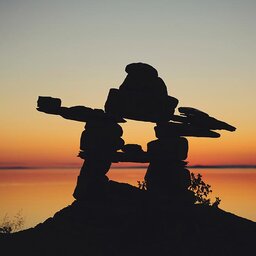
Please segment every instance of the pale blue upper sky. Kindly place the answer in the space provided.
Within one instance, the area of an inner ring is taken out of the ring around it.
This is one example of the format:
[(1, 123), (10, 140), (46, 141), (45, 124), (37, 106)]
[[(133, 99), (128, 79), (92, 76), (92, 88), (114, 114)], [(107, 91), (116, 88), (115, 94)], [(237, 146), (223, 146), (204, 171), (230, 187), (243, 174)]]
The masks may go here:
[(204, 110), (241, 128), (244, 134), (252, 133), (256, 127), (255, 109), (256, 81), (255, 77), (256, 39), (255, 27), (256, 23), (256, 0), (221, 0), (211, 1), (207, 0), (165, 1), (138, 0), (123, 1), (117, 0), (101, 1), (21, 0), (1, 0), (0, 5), (0, 50), (1, 118), (2, 128), (7, 132), (16, 122), (22, 131), (26, 131), (24, 126), (33, 125), (34, 130), (41, 130), (34, 124), (41, 122), (41, 117), (34, 109), (38, 95), (49, 95), (62, 98), (65, 105), (81, 104), (102, 109), (110, 87), (118, 87), (126, 75), (124, 69), (128, 63), (141, 61), (153, 65), (167, 84), (169, 93), (180, 100), (180, 106), (191, 106)]

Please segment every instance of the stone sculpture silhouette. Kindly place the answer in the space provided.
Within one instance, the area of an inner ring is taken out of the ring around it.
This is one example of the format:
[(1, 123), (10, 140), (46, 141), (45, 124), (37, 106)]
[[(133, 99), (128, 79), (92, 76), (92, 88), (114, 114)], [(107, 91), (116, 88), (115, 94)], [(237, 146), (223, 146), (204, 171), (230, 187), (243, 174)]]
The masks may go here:
[[(173, 115), (179, 100), (168, 95), (167, 88), (163, 80), (159, 77), (156, 69), (146, 63), (133, 63), (126, 66), (127, 76), (118, 89), (110, 89), (104, 110), (79, 106), (67, 108), (61, 106), (61, 99), (39, 96), (37, 110), (46, 113), (59, 115), (67, 119), (86, 122), (85, 129), (81, 135), (79, 156), (85, 160), (81, 170), (73, 196), (78, 200), (83, 200), (89, 198), (102, 198), (107, 191), (109, 181), (106, 175), (112, 162), (150, 162), (145, 177), (148, 193), (159, 198), (176, 199), (183, 202), (193, 202), (193, 197), (188, 190), (190, 183), (190, 174), (186, 167), (187, 163), (188, 143), (186, 136), (218, 138), (220, 134), (212, 130), (222, 130), (235, 131), (235, 127), (211, 117), (207, 114), (194, 108), (182, 107), (178, 108), (180, 115)], [(126, 122), (124, 118), (156, 123), (155, 132), (157, 139), (148, 143), (146, 152), (143, 151), (140, 145), (132, 144), (126, 144), (122, 138), (123, 131), (119, 123)]]
[(77, 185), (73, 195), (77, 199), (82, 200), (91, 195), (95, 196), (104, 194), (108, 179), (106, 175), (110, 167), (112, 160), (115, 156), (115, 152), (124, 146), (124, 142), (121, 138), (123, 132), (121, 127), (117, 122), (126, 122), (122, 119), (117, 119), (106, 114), (103, 110), (93, 109), (82, 106), (70, 107), (71, 108), (61, 107), (61, 103), (60, 99), (48, 97), (39, 97), (37, 110), (50, 114), (56, 114), (68, 119), (84, 122), (86, 122), (85, 129), (82, 133), (80, 141), (80, 151), (79, 156), (85, 160), (78, 178)]

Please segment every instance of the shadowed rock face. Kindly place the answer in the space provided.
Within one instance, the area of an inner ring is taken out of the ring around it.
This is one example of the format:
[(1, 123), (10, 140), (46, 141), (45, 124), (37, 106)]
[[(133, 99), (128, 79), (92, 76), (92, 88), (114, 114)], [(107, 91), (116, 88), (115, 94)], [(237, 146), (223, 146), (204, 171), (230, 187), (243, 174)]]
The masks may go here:
[(256, 223), (234, 215), (217, 208), (200, 205), (184, 205), (180, 202), (156, 200), (144, 191), (127, 184), (108, 181), (107, 192), (98, 200), (75, 201), (69, 206), (59, 211), (51, 218), (31, 229), (6, 236), (0, 235), (0, 246), (2, 255), (14, 256), (18, 255), (35, 256), (78, 255), (99, 256), (162, 255), (185, 256), (189, 255), (206, 256), (228, 256), (253, 255), (256, 231)]
[(220, 134), (216, 132), (210, 130), (210, 129), (197, 125), (182, 123), (181, 123), (168, 122), (159, 124), (155, 127), (154, 127), (157, 139), (158, 138), (164, 139), (171, 138), (177, 136), (201, 137), (217, 138), (220, 137)]
[(139, 121), (154, 122), (169, 121), (174, 113), (174, 110), (178, 103), (178, 100), (170, 96), (166, 95), (157, 96), (156, 94), (152, 93), (146, 93), (134, 91), (123, 91), (116, 89), (110, 89), (109, 94), (107, 100), (105, 104), (105, 111), (110, 115), (114, 115), (117, 119), (121, 117)]
[(59, 109), (61, 106), (61, 100), (57, 98), (48, 97), (44, 97), (40, 96), (38, 98), (37, 104), (39, 109), (40, 108), (47, 109), (51, 111), (52, 110)]
[(96, 120), (87, 122), (85, 129), (81, 135), (80, 144), (80, 150), (79, 156), (85, 160), (80, 172), (75, 190), (73, 195), (76, 199), (81, 200), (91, 195), (92, 198), (96, 198), (101, 196), (105, 193), (106, 189), (106, 183), (108, 179), (106, 175), (110, 167), (116, 151), (120, 149), (124, 146), (124, 142), (121, 138), (123, 131), (120, 125), (110, 120)]
[(158, 75), (157, 71), (150, 65), (143, 63), (133, 63), (126, 66), (126, 71), (128, 74), (123, 82), (118, 89), (110, 89), (109, 95), (105, 105), (105, 109), (106, 113), (125, 118), (141, 121), (148, 121), (152, 122), (167, 121), (171, 118), (178, 103), (177, 99), (168, 95), (166, 86), (163, 80)]
[(152, 66), (148, 64), (139, 62), (140, 63), (132, 63), (127, 65), (125, 69), (126, 72), (131, 75), (145, 76), (154, 77), (158, 77), (158, 73), (156, 69)]
[(145, 180), (147, 185), (147, 190), (157, 197), (165, 197), (174, 199), (179, 197), (179, 201), (185, 204), (193, 204), (195, 200), (193, 195), (194, 194), (187, 190), (190, 185), (190, 174), (186, 167), (186, 162), (183, 161), (186, 160), (188, 151), (188, 142), (186, 138), (175, 136), (171, 137), (152, 141), (148, 143), (147, 147), (147, 151), (149, 158), (149, 164), (147, 172), (145, 176)]
[(151, 66), (147, 64), (141, 63), (133, 63), (128, 65), (127, 65), (126, 69), (125, 69), (128, 74), (125, 79), (123, 83), (119, 86), (120, 91), (129, 91), (140, 92), (146, 94), (154, 94), (158, 96), (163, 96), (168, 94), (167, 92), (167, 88), (163, 80), (159, 77), (158, 76), (158, 72)]
[(181, 122), (184, 122), (195, 126), (196, 127), (202, 127), (203, 129), (218, 130), (225, 130), (230, 131), (232, 132), (236, 130), (236, 128), (224, 122), (211, 117), (206, 113), (194, 108), (186, 107), (180, 107), (178, 109), (181, 114), (184, 118)]

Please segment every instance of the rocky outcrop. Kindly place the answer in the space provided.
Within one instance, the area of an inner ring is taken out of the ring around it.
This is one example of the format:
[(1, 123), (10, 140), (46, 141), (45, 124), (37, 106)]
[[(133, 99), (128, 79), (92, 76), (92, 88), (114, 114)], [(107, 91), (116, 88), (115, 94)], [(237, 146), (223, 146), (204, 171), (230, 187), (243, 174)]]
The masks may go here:
[[(74, 194), (76, 201), (70, 206), (57, 213), (51, 218), (34, 228), (8, 236), (3, 236), (0, 240), (0, 249), (8, 255), (14, 255), (18, 253), (22, 255), (109, 255), (113, 256), (132, 255), (232, 255), (248, 255), (253, 248), (253, 243), (256, 233), (255, 223), (225, 212), (215, 207), (199, 205), (194, 205), (195, 198), (192, 192), (188, 190), (190, 183), (190, 174), (186, 167), (186, 160), (188, 152), (188, 141), (186, 136), (218, 138), (220, 134), (212, 130), (221, 130), (234, 131), (235, 127), (216, 119), (197, 109), (184, 107), (179, 109), (181, 115), (174, 115), (179, 100), (168, 95), (167, 88), (163, 80), (159, 77), (156, 69), (146, 63), (133, 63), (126, 66), (127, 76), (119, 88), (110, 89), (104, 110), (87, 108), (83, 106), (68, 107), (61, 107), (60, 99), (48, 97), (39, 97), (38, 104), (38, 111), (59, 115), (67, 119), (86, 122), (85, 129), (81, 135), (79, 156), (85, 160), (80, 172)], [(150, 162), (145, 177), (147, 190), (141, 190), (128, 184), (122, 184), (109, 180), (106, 175), (112, 162)], [(136, 144), (126, 144), (121, 137), (123, 133), (122, 128), (118, 123), (125, 122), (124, 118), (156, 123), (155, 131), (157, 139), (148, 143), (147, 151), (143, 151), (141, 146)]]
[(199, 205), (190, 205), (185, 206), (177, 200), (168, 201), (164, 200), (155, 200), (146, 192), (130, 185), (109, 181), (108, 192), (99, 200), (74, 201), (73, 204), (59, 211), (51, 218), (33, 228), (9, 235), (0, 235), (0, 242), (1, 254), (10, 256), (19, 255), (36, 256), (75, 255), (100, 256), (157, 255), (166, 255), (185, 256), (189, 255), (206, 256), (218, 255), (223, 256), (253, 255), (256, 230), (256, 224), (253, 222), (214, 207)]

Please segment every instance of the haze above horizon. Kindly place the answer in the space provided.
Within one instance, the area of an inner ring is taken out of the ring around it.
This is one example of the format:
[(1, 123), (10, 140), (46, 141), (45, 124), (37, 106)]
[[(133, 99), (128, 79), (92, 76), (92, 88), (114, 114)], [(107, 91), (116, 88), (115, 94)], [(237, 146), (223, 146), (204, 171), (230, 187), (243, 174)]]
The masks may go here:
[[(235, 133), (221, 132), (222, 136), (218, 139), (209, 139), (189, 138), (189, 165), (246, 165), (256, 165), (256, 119), (255, 115), (256, 103), (255, 70), (256, 48), (255, 19), (256, 2), (248, 0), (242, 1), (231, 0), (219, 1), (150, 1), (143, 0), (126, 2), (111, 0), (107, 2), (101, 1), (92, 2), (76, 0), (72, 1), (23, 1), (14, 0), (0, 2), (0, 30), (2, 37), (0, 51), (0, 81), (2, 88), (0, 113), (1, 117), (1, 126), (0, 167), (21, 166), (25, 167), (70, 166), (82, 166), (82, 160), (76, 157), (79, 150), (80, 135), (85, 124), (66, 120), (53, 116), (45, 115), (36, 111), (36, 103), (38, 95), (43, 95), (61, 98), (65, 106), (83, 105), (94, 108), (103, 108), (110, 88), (118, 88), (126, 76), (124, 69), (127, 64), (134, 62), (145, 62), (155, 67), (166, 84), (169, 94), (180, 100), (178, 107), (183, 106), (195, 107), (238, 128)], [(124, 132), (123, 138), (128, 143), (142, 144), (144, 150), (148, 141), (155, 139), (153, 124), (129, 121), (122, 125)]]

